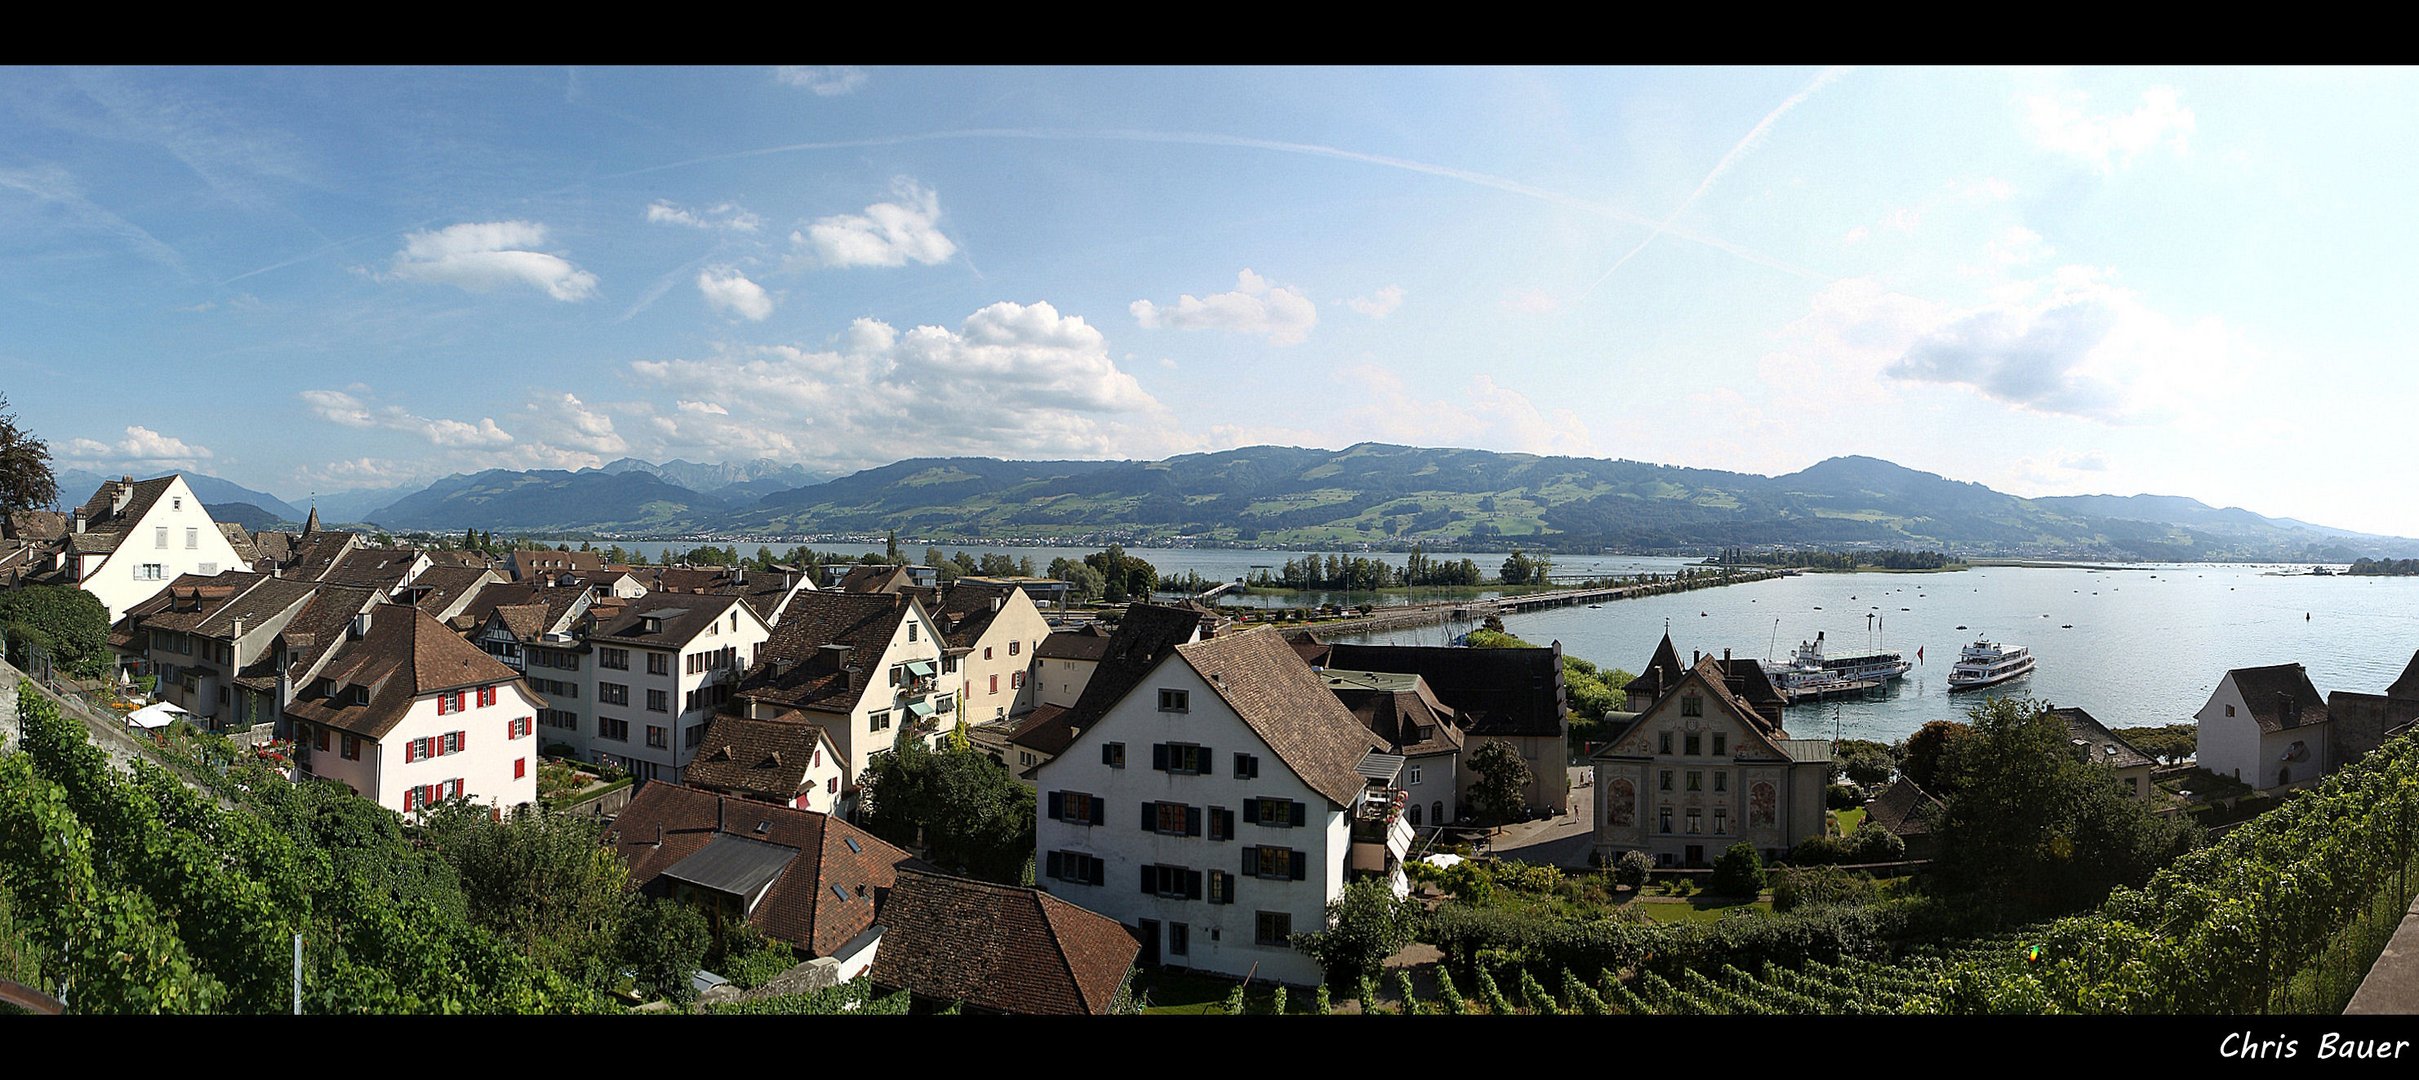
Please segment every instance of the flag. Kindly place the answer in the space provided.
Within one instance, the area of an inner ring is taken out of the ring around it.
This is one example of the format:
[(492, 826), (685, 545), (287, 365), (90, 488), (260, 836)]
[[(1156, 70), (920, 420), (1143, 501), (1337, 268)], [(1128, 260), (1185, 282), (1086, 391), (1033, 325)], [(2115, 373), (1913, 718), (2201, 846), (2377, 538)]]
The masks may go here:
[(1923, 648), (1919, 646), (1918, 657), (1919, 665), (1923, 660)]

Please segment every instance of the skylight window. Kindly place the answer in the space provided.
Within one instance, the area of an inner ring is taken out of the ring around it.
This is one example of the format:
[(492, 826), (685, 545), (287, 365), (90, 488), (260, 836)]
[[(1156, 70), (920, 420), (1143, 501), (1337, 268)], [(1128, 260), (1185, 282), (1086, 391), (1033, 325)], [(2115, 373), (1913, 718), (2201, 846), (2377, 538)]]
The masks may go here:
[(837, 898), (844, 902), (850, 899), (849, 894), (845, 887), (838, 884), (834, 884), (829, 887)]
[(854, 853), (862, 853), (862, 848), (853, 837), (844, 837), (844, 842), (849, 849)]

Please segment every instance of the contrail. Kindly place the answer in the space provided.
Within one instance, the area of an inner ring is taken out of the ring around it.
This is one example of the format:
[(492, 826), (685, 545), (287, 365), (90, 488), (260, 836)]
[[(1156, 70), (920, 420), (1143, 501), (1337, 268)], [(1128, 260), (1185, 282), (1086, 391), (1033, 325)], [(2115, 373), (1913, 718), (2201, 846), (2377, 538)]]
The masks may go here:
[(1584, 299), (1621, 267), (1666, 232), (1681, 235), (1671, 225), (1689, 209), (1740, 159), (1755, 148), (1779, 119), (1851, 68), (1834, 66), (1823, 70), (1808, 84), (1771, 111), (1725, 154), (1694, 190), (1661, 222), (1653, 224), (1648, 235), (1613, 264), (1579, 295)]

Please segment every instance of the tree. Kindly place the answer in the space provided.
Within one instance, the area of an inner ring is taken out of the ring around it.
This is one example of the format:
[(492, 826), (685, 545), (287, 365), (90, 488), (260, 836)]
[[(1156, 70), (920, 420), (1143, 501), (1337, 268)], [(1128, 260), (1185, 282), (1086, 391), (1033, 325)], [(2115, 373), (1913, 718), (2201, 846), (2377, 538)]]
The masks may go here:
[(22, 662), (24, 645), (38, 645), (50, 652), (54, 663), (61, 669), (79, 678), (100, 678), (108, 673), (112, 658), (107, 646), (108, 622), (107, 609), (94, 594), (73, 586), (27, 586), (0, 592), (0, 633), (5, 633), (9, 655)]
[(1386, 879), (1368, 878), (1346, 884), (1336, 900), (1329, 903), (1326, 910), (1330, 928), (1323, 931), (1292, 934), (1291, 945), (1321, 965), (1328, 985), (1350, 987), (1379, 972), (1385, 960), (1412, 943), (1421, 909), (1418, 900), (1396, 897)]
[(1470, 791), (1475, 816), (1491, 825), (1520, 820), (1527, 815), (1526, 795), (1533, 778), (1531, 771), (1517, 751), (1507, 742), (1488, 742), (1469, 758), (1469, 767), (1481, 775)]
[(1834, 755), (1835, 775), (1843, 775), (1852, 783), (1860, 787), (1871, 788), (1885, 784), (1896, 765), (1887, 745), (1874, 740), (1842, 740), (1836, 745)]
[(1642, 851), (1631, 850), (1623, 852), (1616, 860), (1613, 869), (1613, 877), (1616, 883), (1634, 889), (1643, 888), (1650, 878), (1654, 865), (1652, 858)]
[(2194, 724), (2170, 724), (2154, 727), (2136, 727), (2115, 729), (2113, 733), (2143, 753), (2166, 762), (2178, 762), (2196, 753), (2198, 727)]
[(20, 429), (5, 394), (0, 394), (0, 512), (46, 507), (58, 497), (56, 479), (46, 442)]
[(485, 807), (454, 799), (434, 808), (419, 827), (421, 838), (453, 867), (460, 881), (469, 921), (497, 932), (542, 965), (590, 985), (608, 987), (614, 973), (614, 945), (626, 913), (627, 867), (599, 840), (601, 828), (593, 819), (537, 812), (525, 806), (499, 821)]
[(1751, 843), (1743, 841), (1731, 845), (1716, 861), (1707, 885), (1708, 891), (1720, 895), (1743, 897), (1754, 897), (1763, 889), (1765, 884), (1765, 872), (1759, 855)]
[(645, 996), (666, 998), (685, 1006), (696, 997), (690, 974), (700, 968), (711, 943), (711, 928), (704, 916), (687, 904), (668, 899), (653, 899), (634, 893), (630, 895), (630, 911), (623, 922), (618, 954), (633, 970), (637, 991)]
[(1900, 771), (1927, 793), (1945, 800), (1951, 792), (1956, 781), (1944, 768), (1944, 763), (1952, 752), (1952, 747), (1971, 733), (1966, 724), (1938, 720), (1929, 722), (1905, 740)]
[(905, 559), (899, 546), (898, 535), (895, 528), (887, 531), (886, 546), (883, 562), (892, 565), (905, 565)]
[(970, 746), (932, 751), (921, 737), (902, 737), (892, 750), (873, 755), (860, 798), (870, 806), (864, 825), (874, 834), (901, 847), (926, 847), (931, 861), (989, 881), (1014, 884), (1035, 848), (1035, 792), (1011, 777), (1005, 768)]

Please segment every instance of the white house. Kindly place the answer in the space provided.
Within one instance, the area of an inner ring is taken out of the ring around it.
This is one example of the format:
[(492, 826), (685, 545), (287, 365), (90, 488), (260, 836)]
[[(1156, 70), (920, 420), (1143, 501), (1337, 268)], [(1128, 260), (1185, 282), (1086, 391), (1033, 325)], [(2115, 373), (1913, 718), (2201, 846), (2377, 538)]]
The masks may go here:
[(1290, 946), (1291, 934), (1325, 929), (1325, 910), (1355, 869), (1386, 875), (1401, 889), (1399, 861), (1412, 839), (1393, 786), (1403, 761), (1379, 745), (1275, 630), (1253, 630), (1177, 646), (1078, 736), (1064, 753), (1034, 770), (1042, 805), (1037, 827), (1036, 883), (1073, 903), (1119, 920), (1141, 937), (1143, 961), (1305, 985), (1322, 979), (1319, 965)]
[(709, 720), (701, 745), (685, 772), (683, 783), (701, 789), (779, 804), (802, 810), (828, 810), (838, 805), (843, 782), (851, 770), (823, 727), (814, 723), (779, 720), (757, 720), (723, 713)]
[[(827, 734), (851, 771), (841, 782), (841, 795), (851, 795), (873, 756), (889, 749), (912, 729), (930, 740), (942, 730), (943, 718), (953, 716), (957, 677), (936, 628), (919, 602), (899, 593), (848, 593), (827, 590), (797, 593), (779, 626), (759, 652), (759, 662), (743, 676), (737, 694), (744, 717), (761, 720), (787, 720), (816, 724)], [(843, 811), (853, 803), (845, 797), (839, 806)]]
[(987, 587), (960, 581), (946, 591), (931, 615), (951, 650), (964, 650), (959, 662), (960, 715), (968, 725), (1003, 723), (1030, 711), (1035, 702), (1034, 667), (1040, 646), (1050, 635), (1049, 625), (1025, 590), (1012, 587)]
[(701, 743), (708, 719), (735, 691), (741, 673), (756, 661), (758, 650), (771, 634), (763, 619), (739, 596), (649, 593), (625, 605), (617, 615), (600, 618), (589, 634), (588, 706), (595, 720), (586, 737), (592, 760), (614, 759), (641, 781), (678, 779)]
[(67, 531), (53, 572), (59, 581), (84, 588), (102, 601), (113, 624), (132, 606), (159, 593), (182, 574), (208, 576), (249, 567), (179, 474), (137, 482), (128, 477), (105, 482), (85, 504), (70, 511)]
[(544, 703), (512, 671), (413, 607), (380, 603), (358, 614), (346, 632), (348, 639), (285, 708), (301, 752), (297, 763), (307, 775), (339, 781), (381, 805), (409, 815), (457, 797), (505, 809), (537, 799), (535, 713)]
[(2198, 728), (2196, 754), (2199, 766), (2219, 775), (2233, 777), (2260, 791), (2316, 779), (2329, 772), (2329, 710), (2299, 663), (2229, 670), (2196, 717)]
[(1038, 650), (1031, 677), (1036, 685), (1034, 704), (1071, 708), (1079, 698), (1105, 654), (1111, 631), (1097, 623), (1089, 623), (1080, 629), (1056, 631), (1047, 636)]

